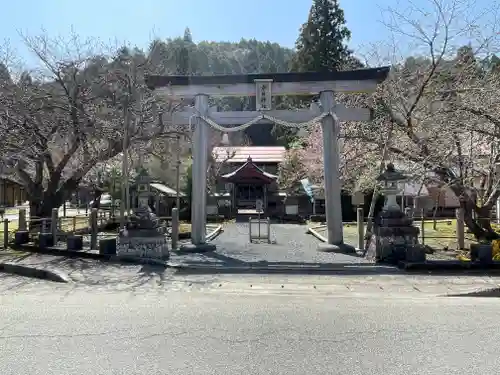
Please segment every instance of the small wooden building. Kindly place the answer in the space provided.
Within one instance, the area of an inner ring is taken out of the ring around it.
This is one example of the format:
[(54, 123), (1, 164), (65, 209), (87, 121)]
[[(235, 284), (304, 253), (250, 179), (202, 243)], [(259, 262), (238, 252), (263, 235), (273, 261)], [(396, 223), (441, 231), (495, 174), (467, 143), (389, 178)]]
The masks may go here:
[[(131, 201), (131, 207), (133, 208), (138, 207), (139, 203), (138, 197), (141, 192), (137, 189), (145, 184), (148, 185), (149, 197), (148, 204), (153, 211), (159, 216), (171, 216), (172, 212), (172, 208), (176, 206), (176, 201), (177, 191), (160, 182), (153, 179), (145, 169), (139, 173), (134, 182), (130, 187)], [(179, 196), (183, 201), (185, 193), (179, 192)]]
[[(223, 164), (218, 176), (217, 192), (210, 197), (209, 202), (213, 202), (214, 209), (218, 205), (218, 213), (226, 216), (233, 217), (242, 212), (250, 210), (255, 210), (257, 201), (261, 201), (264, 214), (273, 217), (283, 217), (287, 215), (297, 215), (308, 216), (312, 211), (312, 204), (304, 192), (293, 197), (289, 196), (280, 190), (278, 184), (278, 172), (279, 164), (283, 162), (286, 150), (281, 146), (231, 146), (227, 147), (215, 147), (213, 151), (214, 159)], [(210, 208), (208, 214), (215, 214)]]
[(13, 177), (0, 175), (0, 206), (5, 207), (13, 207), (17, 205), (20, 205), (26, 201), (27, 201), (27, 195), (24, 187), (22, 183)]

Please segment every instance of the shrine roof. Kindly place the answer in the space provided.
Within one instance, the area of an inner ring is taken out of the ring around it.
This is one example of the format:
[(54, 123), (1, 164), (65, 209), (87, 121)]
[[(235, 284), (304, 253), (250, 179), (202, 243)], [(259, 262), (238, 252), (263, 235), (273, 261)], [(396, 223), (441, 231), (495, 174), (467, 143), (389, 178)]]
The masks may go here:
[[(154, 189), (160, 192), (169, 197), (174, 197), (177, 195), (177, 191), (163, 184), (159, 183), (151, 183), (150, 186)], [(184, 197), (185, 195), (184, 193), (180, 192), (179, 191), (179, 196)]]
[(232, 172), (221, 176), (222, 179), (232, 182), (247, 182), (251, 180), (259, 180), (265, 183), (270, 183), (278, 178), (276, 175), (266, 172), (260, 168), (255, 165), (252, 159), (248, 156), (246, 163)]
[(0, 174), (0, 181), (6, 181), (17, 184), (23, 186), (24, 186), (24, 184), (21, 179), (14, 175), (8, 175)]
[(279, 146), (230, 146), (226, 147), (213, 147), (213, 156), (217, 162), (238, 163), (246, 163), (248, 158), (251, 158), (254, 163), (278, 163), (283, 162), (286, 150), (285, 147)]
[(333, 81), (375, 81), (380, 83), (384, 81), (389, 73), (390, 67), (378, 67), (376, 68), (362, 69), (346, 71), (322, 72), (281, 73), (259, 74), (227, 75), (193, 76), (181, 76), (175, 75), (171, 76), (161, 75), (150, 75), (146, 76), (146, 83), (149, 89), (153, 89), (170, 85), (182, 86), (197, 85), (247, 84), (252, 83), (259, 79), (271, 79), (275, 82), (310, 82)]

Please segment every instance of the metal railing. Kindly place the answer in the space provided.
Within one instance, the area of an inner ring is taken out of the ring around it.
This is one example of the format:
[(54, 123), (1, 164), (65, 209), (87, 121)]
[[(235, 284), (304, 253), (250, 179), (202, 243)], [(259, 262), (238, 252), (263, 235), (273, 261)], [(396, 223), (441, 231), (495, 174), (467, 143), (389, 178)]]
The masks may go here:
[(419, 228), (419, 240), (422, 245), (426, 245), (443, 247), (447, 247), (450, 243), (457, 244), (459, 248), (465, 248), (465, 241), (469, 242), (475, 242), (477, 241), (472, 233), (468, 232), (465, 224), (458, 219), (440, 219), (436, 220), (432, 218), (419, 216), (421, 217), (413, 217), (413, 225)]
[(249, 240), (251, 244), (255, 240), (266, 240), (270, 245), (271, 241), (270, 218), (257, 218), (257, 219), (250, 217), (249, 220)]

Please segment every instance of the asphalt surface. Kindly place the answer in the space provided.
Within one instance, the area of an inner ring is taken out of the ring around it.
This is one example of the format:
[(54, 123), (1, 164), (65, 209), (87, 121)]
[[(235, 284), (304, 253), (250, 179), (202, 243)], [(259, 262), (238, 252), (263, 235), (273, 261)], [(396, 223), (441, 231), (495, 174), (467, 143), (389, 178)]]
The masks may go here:
[[(134, 286), (62, 284), (28, 280), (0, 274), (0, 361), (3, 374), (169, 374), (376, 374), (384, 375), (417, 374), (480, 374), (497, 373), (500, 362), (497, 345), (500, 339), (498, 325), (499, 301), (495, 298), (435, 297), (438, 283), (414, 277), (408, 285), (435, 285), (428, 291), (395, 288), (403, 280), (398, 276), (387, 278), (271, 277), (226, 276), (222, 277), (191, 276), (175, 277)], [(465, 283), (463, 279), (442, 279), (442, 286)], [(479, 283), (480, 279), (469, 279), (468, 283)]]

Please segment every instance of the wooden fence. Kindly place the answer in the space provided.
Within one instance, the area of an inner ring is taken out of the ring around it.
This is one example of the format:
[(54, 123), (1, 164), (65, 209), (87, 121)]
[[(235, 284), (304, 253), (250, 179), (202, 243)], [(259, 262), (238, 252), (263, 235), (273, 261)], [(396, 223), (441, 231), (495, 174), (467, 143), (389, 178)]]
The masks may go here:
[[(18, 220), (14, 220), (4, 219), (0, 229), (0, 248), (7, 248), (12, 240), (13, 241), (16, 231), (21, 230), (28, 231), (30, 235), (31, 240), (34, 240), (38, 233), (50, 233), (55, 234), (57, 239), (61, 240), (65, 240), (67, 236), (74, 234), (86, 232), (91, 230), (91, 215), (83, 215), (60, 217), (54, 215), (49, 218), (31, 217), (27, 218), (21, 213)], [(97, 223), (96, 228), (101, 228), (113, 221), (114, 216), (114, 212), (107, 210), (99, 210), (97, 213)], [(51, 225), (55, 218), (57, 225), (55, 228)]]

